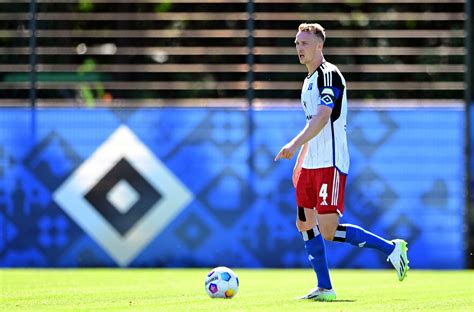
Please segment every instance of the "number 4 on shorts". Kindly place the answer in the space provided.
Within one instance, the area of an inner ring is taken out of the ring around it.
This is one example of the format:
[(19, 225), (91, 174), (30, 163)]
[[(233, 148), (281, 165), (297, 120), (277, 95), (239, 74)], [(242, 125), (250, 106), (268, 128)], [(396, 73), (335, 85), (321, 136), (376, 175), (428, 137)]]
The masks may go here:
[(322, 184), (320, 190), (319, 195), (323, 200), (321, 204), (322, 205), (327, 205), (326, 198), (328, 197), (327, 188), (327, 184), (325, 183), (326, 184)]

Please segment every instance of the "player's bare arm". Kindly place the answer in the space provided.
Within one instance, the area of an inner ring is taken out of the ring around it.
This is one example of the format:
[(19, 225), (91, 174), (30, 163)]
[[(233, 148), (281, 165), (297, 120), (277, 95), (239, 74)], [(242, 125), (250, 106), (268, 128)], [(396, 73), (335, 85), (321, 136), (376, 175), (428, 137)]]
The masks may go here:
[(283, 147), (277, 155), (274, 160), (276, 161), (282, 158), (291, 159), (298, 149), (304, 144), (319, 134), (319, 133), (328, 122), (333, 108), (323, 105), (318, 106), (317, 114), (312, 117), (305, 127), (299, 134)]
[(303, 144), (302, 148), (301, 148), (299, 153), (297, 157), (297, 160), (294, 167), (292, 177), (292, 181), (295, 188), (296, 188), (297, 182), (301, 173), (301, 171), (305, 156), (306, 156), (308, 148), (308, 144), (306, 143), (307, 144)]

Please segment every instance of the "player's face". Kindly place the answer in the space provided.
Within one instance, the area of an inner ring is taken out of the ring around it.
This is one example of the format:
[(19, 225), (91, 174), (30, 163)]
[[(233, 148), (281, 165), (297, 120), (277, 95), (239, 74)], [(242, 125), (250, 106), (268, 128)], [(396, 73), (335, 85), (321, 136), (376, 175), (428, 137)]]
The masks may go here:
[(300, 63), (303, 64), (308, 64), (313, 62), (316, 56), (317, 52), (322, 49), (322, 45), (321, 40), (318, 39), (313, 33), (305, 31), (299, 31), (296, 36), (295, 40), (295, 44)]

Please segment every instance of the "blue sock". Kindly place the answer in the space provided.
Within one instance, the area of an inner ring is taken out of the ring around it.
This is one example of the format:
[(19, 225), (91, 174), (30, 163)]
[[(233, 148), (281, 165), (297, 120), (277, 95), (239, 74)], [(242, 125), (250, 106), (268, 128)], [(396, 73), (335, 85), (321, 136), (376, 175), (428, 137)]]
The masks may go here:
[(316, 227), (308, 231), (302, 232), (302, 235), (305, 242), (305, 247), (308, 254), (308, 258), (316, 274), (318, 282), (318, 287), (328, 289), (332, 289), (325, 251), (324, 240)]
[(390, 255), (394, 249), (394, 244), (391, 242), (385, 239), (365, 230), (358, 226), (350, 224), (340, 224), (337, 228), (336, 234), (333, 240), (340, 242), (347, 242), (353, 245), (361, 247), (367, 247), (376, 249), (381, 251), (387, 255)]

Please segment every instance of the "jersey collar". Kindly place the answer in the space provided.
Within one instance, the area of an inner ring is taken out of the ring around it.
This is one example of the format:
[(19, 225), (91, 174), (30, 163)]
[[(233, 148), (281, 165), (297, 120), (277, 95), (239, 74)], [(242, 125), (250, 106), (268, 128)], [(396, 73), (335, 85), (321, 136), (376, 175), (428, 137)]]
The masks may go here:
[(322, 63), (310, 74), (307, 74), (309, 75), (305, 78), (307, 79), (311, 78), (311, 77), (322, 65), (326, 63), (326, 61), (323, 57)]

